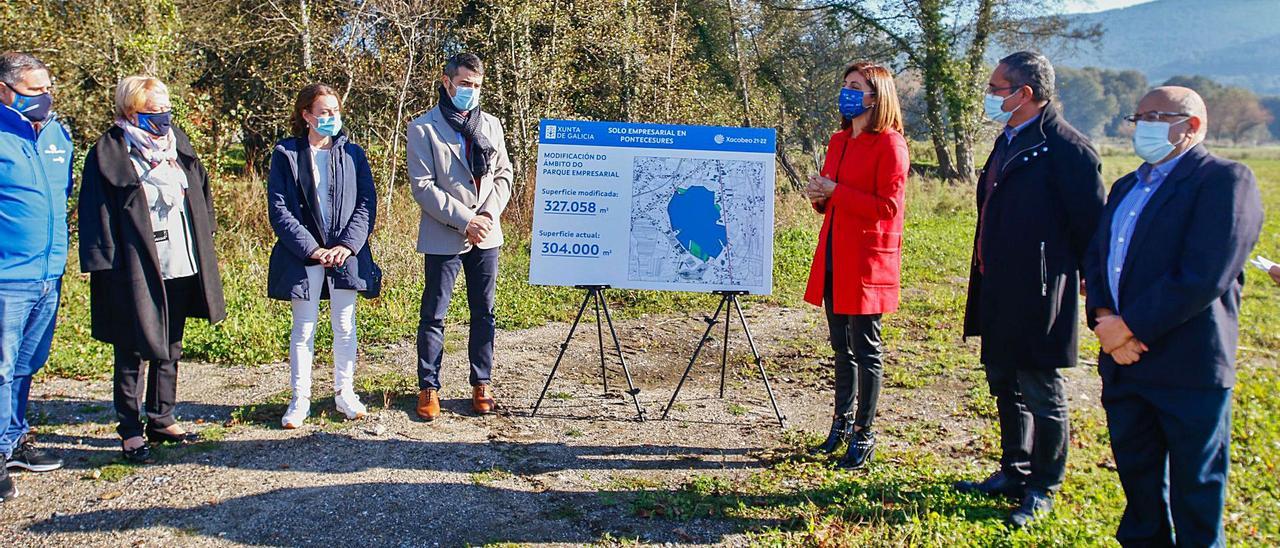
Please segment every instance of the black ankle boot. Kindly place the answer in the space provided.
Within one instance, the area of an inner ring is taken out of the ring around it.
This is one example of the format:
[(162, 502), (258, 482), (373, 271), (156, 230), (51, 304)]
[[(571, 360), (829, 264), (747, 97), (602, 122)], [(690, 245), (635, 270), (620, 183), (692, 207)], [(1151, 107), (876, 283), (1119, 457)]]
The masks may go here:
[(846, 469), (855, 470), (863, 468), (872, 459), (876, 445), (874, 433), (868, 430), (863, 430), (855, 433), (852, 440), (849, 445), (848, 450), (844, 457), (838, 462), (838, 467)]
[(852, 434), (852, 424), (847, 416), (836, 416), (833, 420), (829, 434), (826, 440), (820, 445), (813, 449), (814, 453), (830, 454), (835, 452), (841, 443), (848, 443)]

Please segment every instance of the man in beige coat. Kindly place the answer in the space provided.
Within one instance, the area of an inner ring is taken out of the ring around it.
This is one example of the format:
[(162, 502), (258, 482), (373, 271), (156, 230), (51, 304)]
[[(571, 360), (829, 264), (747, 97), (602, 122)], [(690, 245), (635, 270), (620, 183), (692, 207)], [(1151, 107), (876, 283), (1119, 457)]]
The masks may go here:
[(417, 414), (427, 422), (440, 416), (439, 375), (444, 349), (444, 322), (459, 269), (464, 271), (470, 317), (468, 350), (473, 409), (479, 414), (491, 414), (496, 406), (490, 386), (495, 331), (494, 298), (500, 246), (504, 243), (499, 219), (510, 198), (512, 170), (499, 120), (479, 109), (484, 69), (479, 57), (464, 52), (451, 58), (444, 68), (437, 107), (409, 123), (407, 139), (408, 172), (414, 197), (422, 209), (417, 248), (425, 256), (425, 279), (417, 337), (419, 393)]

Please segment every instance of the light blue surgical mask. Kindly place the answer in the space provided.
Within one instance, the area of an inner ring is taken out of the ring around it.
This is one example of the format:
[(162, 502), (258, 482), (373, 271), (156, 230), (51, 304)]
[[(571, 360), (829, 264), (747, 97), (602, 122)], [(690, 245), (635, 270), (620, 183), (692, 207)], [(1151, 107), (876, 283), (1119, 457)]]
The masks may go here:
[(1008, 97), (1002, 97), (989, 93), (985, 95), (983, 104), (985, 116), (990, 120), (1003, 124), (1007, 124), (1016, 110), (1007, 112), (1003, 110), (1003, 106)]
[[(1133, 145), (1136, 154), (1147, 163), (1154, 164), (1169, 155), (1177, 147), (1168, 141), (1169, 131), (1173, 124), (1167, 122), (1153, 121), (1137, 121), (1133, 137)], [(1185, 120), (1176, 123), (1182, 124)]]
[(455, 86), (456, 93), (452, 98), (453, 105), (459, 110), (465, 112), (472, 110), (478, 106), (480, 102), (480, 92), (479, 88)]
[(342, 128), (342, 121), (339, 113), (332, 116), (316, 116), (315, 130), (318, 134), (329, 137), (336, 137)]

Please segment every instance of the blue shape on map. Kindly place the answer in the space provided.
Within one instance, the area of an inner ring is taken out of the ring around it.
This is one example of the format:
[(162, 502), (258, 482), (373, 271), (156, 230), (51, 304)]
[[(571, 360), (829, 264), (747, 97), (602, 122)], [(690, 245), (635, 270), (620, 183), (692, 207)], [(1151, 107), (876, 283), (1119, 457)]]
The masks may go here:
[(720, 255), (727, 241), (726, 227), (722, 220), (720, 207), (717, 203), (715, 193), (703, 186), (691, 186), (686, 188), (677, 188), (668, 205), (667, 212), (679, 244), (692, 255), (705, 262)]

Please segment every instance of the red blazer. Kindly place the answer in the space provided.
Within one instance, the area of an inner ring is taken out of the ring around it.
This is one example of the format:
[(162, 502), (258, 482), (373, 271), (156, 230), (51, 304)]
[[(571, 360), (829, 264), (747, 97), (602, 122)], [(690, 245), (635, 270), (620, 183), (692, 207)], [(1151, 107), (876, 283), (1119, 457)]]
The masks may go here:
[(881, 314), (897, 311), (899, 304), (901, 251), (904, 220), (904, 190), (909, 168), (907, 143), (901, 134), (891, 129), (878, 133), (864, 132), (854, 139), (848, 130), (835, 133), (830, 140), (821, 174), (837, 183), (834, 192), (824, 204), (814, 204), (825, 215), (805, 294), (805, 301), (818, 306), (823, 305), (827, 242), (833, 233), (837, 237), (832, 241), (833, 309), (836, 314), (857, 315)]

